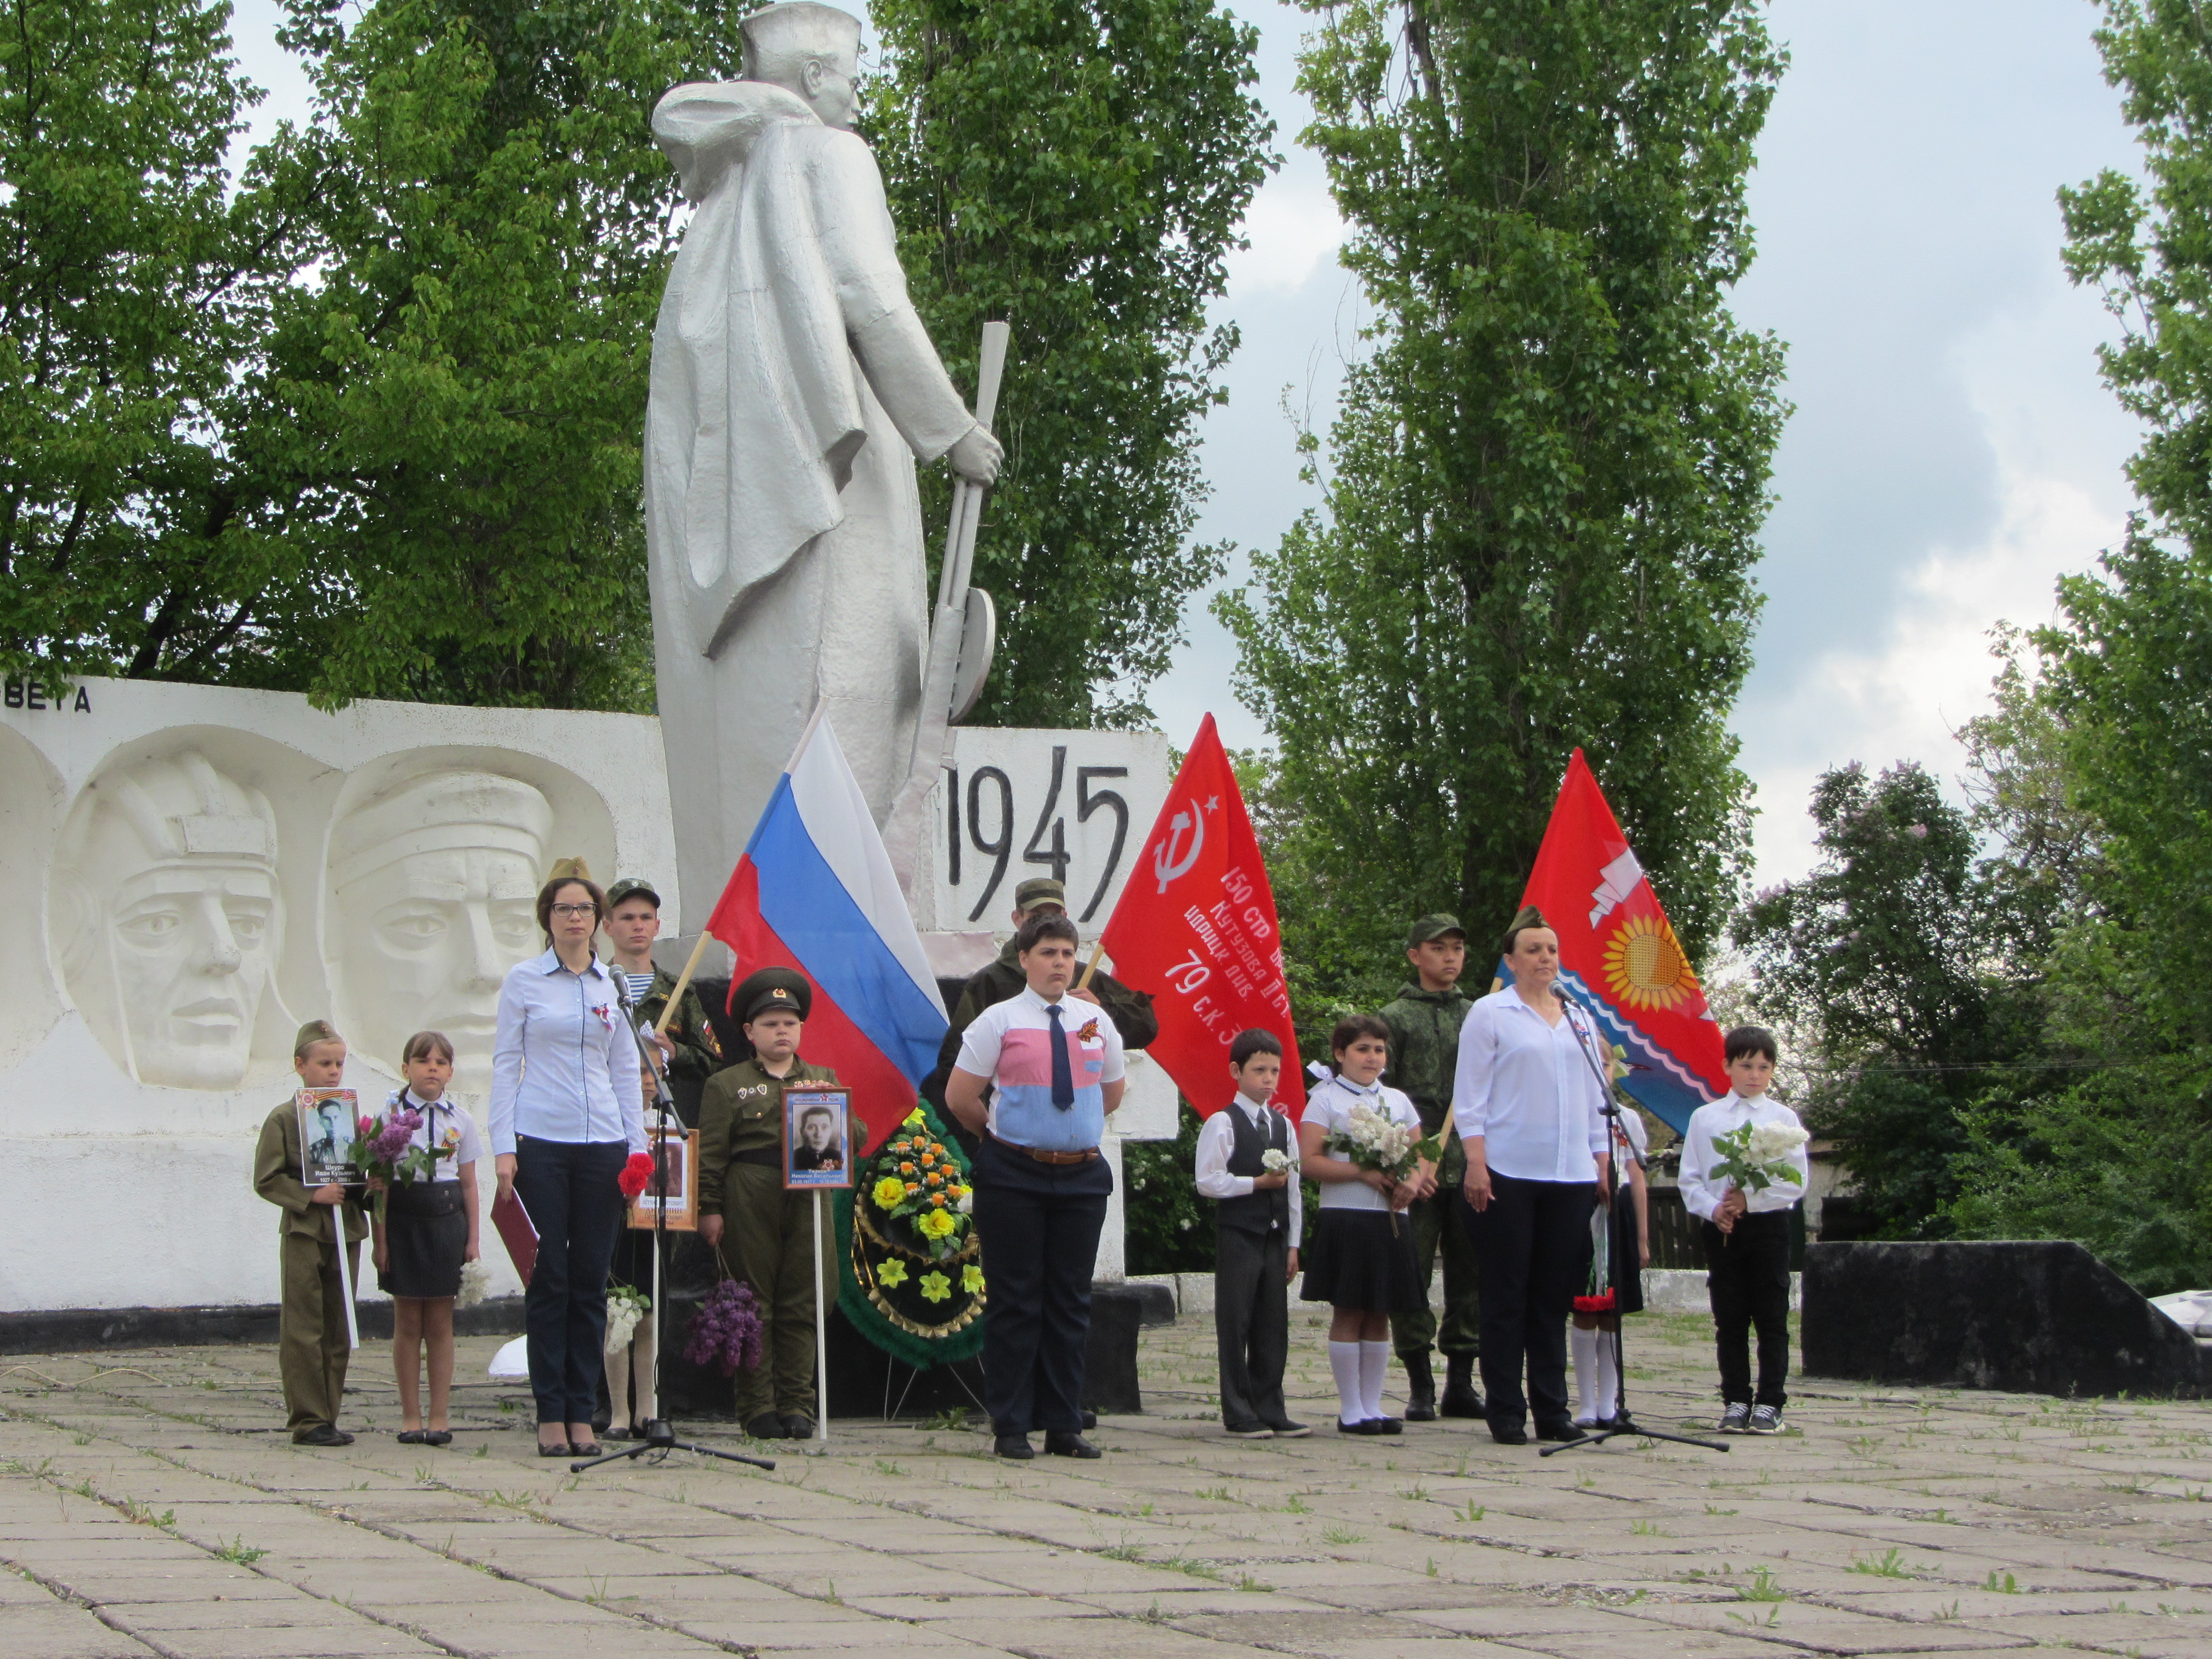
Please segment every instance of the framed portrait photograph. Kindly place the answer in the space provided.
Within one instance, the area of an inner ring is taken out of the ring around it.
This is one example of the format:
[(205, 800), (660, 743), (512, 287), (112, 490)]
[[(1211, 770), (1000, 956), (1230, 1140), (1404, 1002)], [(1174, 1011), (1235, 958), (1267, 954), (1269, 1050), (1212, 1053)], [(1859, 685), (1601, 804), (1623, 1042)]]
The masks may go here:
[(327, 1184), (355, 1185), (364, 1182), (366, 1173), (348, 1159), (357, 1133), (358, 1103), (354, 1089), (302, 1089), (295, 1095), (302, 1158), (301, 1180), (311, 1189)]
[(666, 1205), (666, 1226), (670, 1231), (696, 1231), (698, 1219), (696, 1176), (699, 1137), (698, 1130), (672, 1131), (649, 1129), (649, 1150), (657, 1154), (665, 1149), (666, 1155), (667, 1188), (665, 1201), (652, 1178), (629, 1207), (629, 1224), (631, 1229), (653, 1230), (664, 1201)]
[(851, 1091), (842, 1087), (784, 1091), (783, 1140), (787, 1190), (844, 1188), (852, 1186)]

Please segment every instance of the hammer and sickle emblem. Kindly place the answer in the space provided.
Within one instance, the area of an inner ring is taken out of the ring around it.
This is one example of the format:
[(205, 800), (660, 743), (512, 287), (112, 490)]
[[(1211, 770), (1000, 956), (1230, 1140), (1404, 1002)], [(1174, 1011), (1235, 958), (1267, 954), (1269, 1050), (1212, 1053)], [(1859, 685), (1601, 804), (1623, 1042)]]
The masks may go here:
[[(1193, 801), (1188, 810), (1179, 811), (1172, 817), (1169, 837), (1154, 851), (1153, 871), (1158, 883), (1158, 893), (1164, 894), (1170, 884), (1191, 871), (1199, 857), (1204, 841), (1203, 817)], [(1187, 830), (1190, 836), (1188, 847), (1178, 855), (1177, 850)]]

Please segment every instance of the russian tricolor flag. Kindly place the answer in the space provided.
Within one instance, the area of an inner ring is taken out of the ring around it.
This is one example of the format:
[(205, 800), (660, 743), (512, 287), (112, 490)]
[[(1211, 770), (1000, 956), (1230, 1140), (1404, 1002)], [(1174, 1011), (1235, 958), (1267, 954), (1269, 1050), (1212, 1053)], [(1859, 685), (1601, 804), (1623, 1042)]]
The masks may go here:
[(871, 1151), (913, 1108), (949, 1024), (931, 969), (866, 801), (824, 714), (817, 711), (757, 827), (706, 930), (736, 952), (738, 980), (765, 966), (790, 966), (810, 981), (814, 995), (800, 1049), (802, 1059), (832, 1069), (854, 1094), (855, 1140)]

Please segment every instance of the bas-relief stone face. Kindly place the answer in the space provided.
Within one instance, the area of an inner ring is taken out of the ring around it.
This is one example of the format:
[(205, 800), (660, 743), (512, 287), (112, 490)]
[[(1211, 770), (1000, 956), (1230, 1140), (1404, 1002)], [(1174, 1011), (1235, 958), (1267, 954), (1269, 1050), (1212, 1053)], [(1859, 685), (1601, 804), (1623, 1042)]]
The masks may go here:
[(455, 1090), (481, 1097), (488, 1087), (499, 988), (507, 969), (544, 948), (533, 911), (554, 814), (543, 793), (521, 781), (482, 771), (447, 770), (422, 775), (392, 787), (349, 813), (332, 837), (331, 908), (325, 929), (342, 1027), (351, 1043), (396, 1069), (405, 1040), (418, 1030), (441, 1030), (456, 1048)]
[(70, 993), (94, 1033), (126, 1070), (145, 1083), (204, 1090), (234, 1089), (244, 1081), (271, 974), (273, 951), (282, 930), (276, 820), (265, 799), (190, 750), (143, 762), (97, 780), (73, 813), (60, 849), (56, 928)]

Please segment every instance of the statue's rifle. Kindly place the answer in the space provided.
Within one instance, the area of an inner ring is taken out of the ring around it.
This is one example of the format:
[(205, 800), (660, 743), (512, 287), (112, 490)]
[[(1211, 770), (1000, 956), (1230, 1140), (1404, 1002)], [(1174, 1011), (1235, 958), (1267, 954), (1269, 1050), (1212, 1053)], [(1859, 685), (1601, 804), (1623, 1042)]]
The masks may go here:
[[(988, 592), (971, 585), (975, 538), (987, 486), (956, 477), (909, 775), (883, 827), (886, 848), (911, 903), (927, 860), (921, 854), (928, 796), (952, 760), (951, 727), (979, 698), (995, 644), (995, 611)], [(1006, 322), (994, 320), (983, 325), (975, 417), (980, 428), (991, 430), (1011, 331)]]

